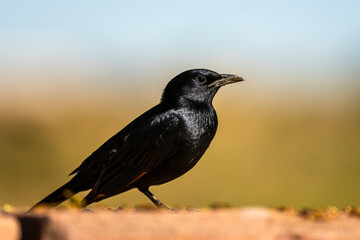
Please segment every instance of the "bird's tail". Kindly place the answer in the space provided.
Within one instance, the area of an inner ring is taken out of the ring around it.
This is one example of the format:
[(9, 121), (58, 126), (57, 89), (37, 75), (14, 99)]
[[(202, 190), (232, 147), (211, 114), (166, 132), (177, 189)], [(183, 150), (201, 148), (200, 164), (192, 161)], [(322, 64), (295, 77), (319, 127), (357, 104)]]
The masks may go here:
[(71, 197), (75, 194), (83, 190), (81, 186), (77, 181), (72, 181), (75, 179), (72, 179), (67, 183), (59, 188), (39, 202), (34, 205), (29, 211), (31, 211), (37, 208), (42, 207), (54, 207), (58, 205)]

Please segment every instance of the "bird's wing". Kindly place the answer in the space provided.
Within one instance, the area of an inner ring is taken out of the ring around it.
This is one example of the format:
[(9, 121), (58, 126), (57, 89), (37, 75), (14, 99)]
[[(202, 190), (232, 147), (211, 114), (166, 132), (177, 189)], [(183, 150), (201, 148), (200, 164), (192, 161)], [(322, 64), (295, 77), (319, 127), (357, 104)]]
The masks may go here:
[(176, 111), (168, 111), (150, 119), (143, 124), (130, 131), (123, 144), (117, 153), (105, 167), (97, 183), (93, 189), (97, 195), (102, 194), (106, 196), (116, 194), (140, 178), (148, 172), (155, 168), (175, 154), (180, 145), (178, 144), (181, 140), (183, 135), (179, 127), (181, 124), (181, 119)]
[(78, 177), (87, 181), (93, 179), (97, 180), (99, 177), (104, 165), (105, 167), (110, 160), (115, 156), (122, 147), (127, 137), (133, 129), (135, 129), (139, 126), (153, 118), (159, 114), (161, 114), (163, 111), (160, 105), (157, 105), (144, 113), (137, 118), (129, 124), (116, 134), (109, 139), (95, 151), (86, 159), (81, 163), (81, 165), (69, 174), (72, 175), (79, 172)]

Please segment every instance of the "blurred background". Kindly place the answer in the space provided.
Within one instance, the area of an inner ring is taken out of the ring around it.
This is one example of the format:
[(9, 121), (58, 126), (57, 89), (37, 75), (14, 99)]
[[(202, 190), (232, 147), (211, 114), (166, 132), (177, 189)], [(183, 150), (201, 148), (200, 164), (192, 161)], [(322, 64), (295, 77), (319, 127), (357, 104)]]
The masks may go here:
[[(205, 206), (214, 202), (228, 203), (234, 206), (260, 205), (274, 207), (289, 205), (297, 207), (315, 207), (360, 205), (360, 68), (360, 1), (234, 1), (27, 1), (21, 0), (0, 2), (0, 206), (7, 203), (17, 206), (30, 206), (70, 179), (67, 175), (98, 147), (136, 117), (159, 102), (162, 90), (170, 79), (181, 72), (193, 68), (207, 68), (222, 73), (231, 73), (241, 75), (247, 81), (222, 88), (213, 101), (219, 117), (218, 132), (209, 149), (195, 168), (179, 179), (151, 189), (165, 203), (173, 206), (183, 204), (193, 207)], [(135, 190), (101, 202), (99, 206), (117, 206), (127, 203), (149, 203), (148, 199)]]

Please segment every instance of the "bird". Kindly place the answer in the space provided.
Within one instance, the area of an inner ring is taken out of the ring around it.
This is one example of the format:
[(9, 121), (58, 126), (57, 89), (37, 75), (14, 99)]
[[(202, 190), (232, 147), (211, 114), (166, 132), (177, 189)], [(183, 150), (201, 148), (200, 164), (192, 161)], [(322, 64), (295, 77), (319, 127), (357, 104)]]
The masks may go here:
[(222, 86), (245, 80), (237, 75), (229, 74), (220, 74), (214, 71), (206, 69), (191, 69), (181, 73), (168, 82), (164, 89), (159, 103), (135, 119), (103, 144), (81, 163), (69, 176), (75, 175), (65, 184), (34, 205), (29, 211), (42, 207), (54, 207), (81, 191), (91, 190), (81, 202), (82, 209), (88, 205), (127, 191), (136, 188), (153, 202), (159, 208), (171, 210), (149, 191), (149, 187), (166, 183), (180, 177), (194, 167), (208, 148), (215, 135), (218, 124), (217, 114), (212, 103), (214, 96)]

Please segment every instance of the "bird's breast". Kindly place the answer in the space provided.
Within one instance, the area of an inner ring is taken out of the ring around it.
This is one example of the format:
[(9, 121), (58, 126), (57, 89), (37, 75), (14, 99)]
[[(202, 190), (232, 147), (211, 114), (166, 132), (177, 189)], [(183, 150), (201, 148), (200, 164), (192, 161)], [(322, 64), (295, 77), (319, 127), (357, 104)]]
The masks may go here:
[(208, 147), (214, 136), (216, 132), (217, 126), (217, 118), (215, 110), (211, 109), (207, 109), (202, 111), (198, 111), (184, 110), (182, 114), (187, 142), (186, 147), (192, 152), (196, 155), (200, 154), (199, 158), (203, 154)]

